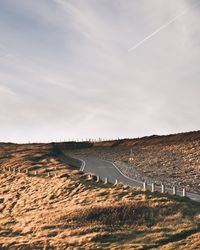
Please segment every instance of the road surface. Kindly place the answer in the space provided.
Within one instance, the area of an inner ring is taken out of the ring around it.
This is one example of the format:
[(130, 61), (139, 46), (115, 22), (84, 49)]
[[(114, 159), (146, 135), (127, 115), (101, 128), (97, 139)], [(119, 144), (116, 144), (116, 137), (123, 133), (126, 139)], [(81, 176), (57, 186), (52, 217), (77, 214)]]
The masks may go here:
[[(110, 161), (105, 160), (97, 158), (92, 156), (88, 156), (70, 155), (72, 157), (81, 161), (81, 165), (80, 170), (86, 173), (92, 173), (98, 176), (99, 176), (102, 181), (106, 181), (105, 180), (106, 177), (110, 183), (115, 183), (116, 181), (124, 183), (126, 185), (133, 187), (138, 187), (143, 188), (143, 182), (139, 181), (140, 180), (133, 179), (127, 176), (120, 171), (115, 164)], [(200, 194), (188, 193), (187, 191), (187, 197), (188, 197), (193, 200), (200, 202)], [(170, 194), (172, 194), (172, 187), (170, 188), (166, 188), (165, 191)], [(183, 191), (181, 190), (177, 190), (177, 195), (182, 196)], [(161, 187), (159, 186), (155, 186), (155, 190), (161, 192)], [(147, 184), (147, 189), (151, 191), (152, 187), (150, 184)], [(67, 153), (63, 152), (63, 153), (67, 155)]]

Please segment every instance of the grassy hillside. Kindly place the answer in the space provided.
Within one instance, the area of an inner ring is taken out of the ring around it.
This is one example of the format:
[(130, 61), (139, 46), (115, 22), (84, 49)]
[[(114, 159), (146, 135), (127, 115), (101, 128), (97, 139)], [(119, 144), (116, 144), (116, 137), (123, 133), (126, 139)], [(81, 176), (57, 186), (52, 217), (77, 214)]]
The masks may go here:
[(71, 166), (63, 162), (53, 144), (35, 144), (25, 145), (1, 144), (0, 149), (0, 243), (0, 249), (125, 249), (200, 249), (200, 208), (199, 204), (184, 199), (156, 194), (146, 193), (136, 189), (125, 187), (121, 184), (114, 186), (108, 184), (96, 183), (93, 175), (80, 173), (76, 164)]
[[(113, 141), (92, 143), (88, 144), (80, 143), (76, 144), (70, 143), (63, 144), (62, 147), (77, 154), (92, 155), (106, 159), (112, 159), (125, 174), (133, 178), (150, 179), (160, 184), (161, 182), (166, 184), (179, 186), (181, 188), (185, 187), (189, 191), (200, 193), (200, 131), (183, 133), (165, 136), (153, 136), (134, 139), (128, 139)], [(128, 162), (131, 148), (133, 153), (133, 158), (131, 162)]]

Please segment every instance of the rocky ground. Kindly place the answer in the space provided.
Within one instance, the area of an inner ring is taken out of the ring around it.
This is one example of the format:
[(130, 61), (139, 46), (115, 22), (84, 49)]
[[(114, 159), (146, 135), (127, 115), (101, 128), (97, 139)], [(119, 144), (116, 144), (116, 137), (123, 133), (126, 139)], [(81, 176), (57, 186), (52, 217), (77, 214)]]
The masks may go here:
[(96, 183), (93, 175), (81, 173), (75, 165), (69, 165), (62, 161), (62, 158), (52, 144), (34, 144), (26, 145), (0, 144), (0, 249), (11, 249), (15, 250), (30, 249), (143, 249), (186, 249), (191, 250), (200, 248), (200, 209), (199, 204), (175, 197), (147, 193), (121, 185), (113, 186), (109, 184)]
[[(132, 139), (113, 141), (94, 143), (90, 145), (90, 147), (79, 149), (75, 149), (77, 154), (93, 155), (97, 157), (114, 161), (123, 172), (130, 177), (153, 181), (159, 184), (163, 183), (170, 186), (175, 185), (181, 188), (186, 187), (187, 190), (193, 192), (200, 193), (200, 131), (195, 132), (185, 133), (166, 136), (153, 136), (136, 139)], [(131, 162), (129, 161), (131, 149), (133, 153)]]

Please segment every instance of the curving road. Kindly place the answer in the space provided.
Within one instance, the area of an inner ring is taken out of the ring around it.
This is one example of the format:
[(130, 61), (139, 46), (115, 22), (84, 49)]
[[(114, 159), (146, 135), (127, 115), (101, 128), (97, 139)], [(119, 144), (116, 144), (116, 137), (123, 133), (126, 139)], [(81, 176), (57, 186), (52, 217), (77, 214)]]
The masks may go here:
[(108, 178), (108, 182), (113, 183), (115, 183), (116, 180), (130, 186), (141, 187), (143, 186), (143, 182), (136, 180), (133, 179), (126, 176), (119, 170), (115, 164), (109, 161), (95, 158), (96, 157), (89, 156), (91, 157), (84, 157), (82, 156), (77, 158), (82, 161), (82, 165), (80, 169), (80, 170), (86, 172), (90, 172), (95, 174), (100, 177), (101, 181), (105, 181), (105, 178)]
[[(108, 182), (113, 183), (115, 183), (116, 180), (125, 184), (126, 185), (133, 187), (143, 187), (143, 182), (133, 179), (125, 175), (119, 170), (115, 164), (110, 161), (105, 160), (90, 156), (71, 155), (71, 157), (72, 157), (80, 161), (81, 161), (81, 165), (80, 170), (85, 172), (88, 173), (92, 173), (98, 176), (99, 176), (102, 181), (105, 181), (105, 178), (108, 178)], [(188, 197), (193, 200), (196, 201), (200, 202), (200, 196), (199, 194), (189, 193), (187, 191), (187, 197)], [(165, 191), (170, 194), (172, 194), (172, 188), (166, 188)], [(177, 190), (177, 194), (182, 197), (182, 192), (181, 190)], [(156, 191), (157, 191), (161, 192), (161, 188), (160, 186), (156, 186)], [(147, 187), (148, 190), (151, 190), (152, 186), (148, 184)], [(63, 152), (65, 156), (69, 155), (67, 153)]]

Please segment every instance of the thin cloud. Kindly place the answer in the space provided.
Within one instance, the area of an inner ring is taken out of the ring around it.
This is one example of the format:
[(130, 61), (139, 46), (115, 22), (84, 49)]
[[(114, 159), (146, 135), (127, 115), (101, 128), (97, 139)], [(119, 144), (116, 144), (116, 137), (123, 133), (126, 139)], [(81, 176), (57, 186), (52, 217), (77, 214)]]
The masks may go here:
[[(191, 2), (178, 0), (161, 1), (152, 0), (144, 1), (121, 0), (101, 1), (83, 0), (69, 1), (62, 0), (52, 1), (44, 1), (6, 0), (4, 4), (0, 4), (0, 38), (9, 56), (0, 58), (0, 83), (3, 88), (0, 89), (0, 117), (2, 117), (0, 134), (1, 140), (19, 141), (34, 140), (54, 140), (58, 138), (111, 137), (132, 137), (150, 134), (165, 133), (198, 129), (200, 122), (197, 108), (200, 104), (198, 96), (199, 90), (199, 66), (200, 61), (199, 46), (200, 41), (199, 22), (199, 11), (193, 8)], [(130, 41), (136, 41), (155, 28), (156, 23), (163, 23), (180, 9), (191, 9), (190, 15), (184, 15), (177, 21), (176, 25), (171, 25), (154, 40), (148, 39), (148, 45), (133, 55), (126, 52), (130, 45)]]

